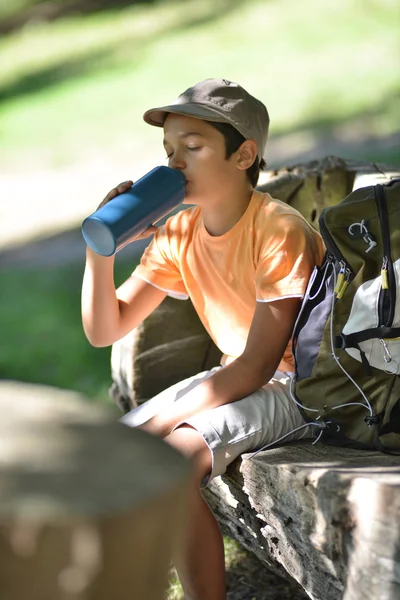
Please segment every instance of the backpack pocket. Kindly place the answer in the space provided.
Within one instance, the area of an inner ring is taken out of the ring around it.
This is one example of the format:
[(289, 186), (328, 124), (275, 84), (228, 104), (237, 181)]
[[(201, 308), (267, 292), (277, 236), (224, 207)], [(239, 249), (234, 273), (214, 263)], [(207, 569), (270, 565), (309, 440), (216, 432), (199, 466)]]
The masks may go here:
[(334, 282), (335, 278), (333, 272), (339, 268), (327, 255), (322, 266), (316, 266), (311, 275), (307, 289), (305, 293), (300, 311), (293, 330), (292, 341), (292, 353), (295, 365), (295, 378), (297, 382), (311, 376), (316, 361), (318, 357), (326, 323), (332, 308)]
[[(394, 316), (391, 327), (385, 327), (380, 321), (379, 300), (381, 292), (381, 276), (360, 285), (354, 296), (348, 320), (343, 329), (343, 339), (347, 340), (343, 346), (348, 354), (358, 361), (362, 361), (360, 349), (364, 354), (370, 366), (384, 371), (390, 374), (400, 374), (400, 299), (398, 293), (394, 309)], [(393, 263), (395, 282), (395, 290), (399, 289), (400, 283), (400, 258)], [(371, 337), (362, 341), (358, 340), (355, 346), (351, 346), (351, 336), (358, 337), (363, 333), (367, 336), (370, 330)]]

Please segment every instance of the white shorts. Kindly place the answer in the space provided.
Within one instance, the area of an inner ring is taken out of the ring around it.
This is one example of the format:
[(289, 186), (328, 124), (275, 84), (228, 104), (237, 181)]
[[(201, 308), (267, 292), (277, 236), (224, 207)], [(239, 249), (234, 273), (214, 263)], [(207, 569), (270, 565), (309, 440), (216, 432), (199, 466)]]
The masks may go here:
[[(195, 429), (202, 435), (212, 454), (212, 472), (203, 484), (207, 484), (211, 479), (224, 473), (228, 465), (242, 453), (254, 451), (278, 440), (284, 435), (292, 432), (281, 443), (312, 436), (312, 426), (307, 426), (296, 405), (290, 396), (290, 387), (291, 373), (277, 371), (272, 379), (264, 386), (243, 399), (202, 412), (183, 421)], [(139, 426), (163, 409), (183, 396), (222, 367), (218, 366), (175, 384), (122, 417), (121, 422), (131, 427)], [(292, 431), (301, 427), (300, 431)]]

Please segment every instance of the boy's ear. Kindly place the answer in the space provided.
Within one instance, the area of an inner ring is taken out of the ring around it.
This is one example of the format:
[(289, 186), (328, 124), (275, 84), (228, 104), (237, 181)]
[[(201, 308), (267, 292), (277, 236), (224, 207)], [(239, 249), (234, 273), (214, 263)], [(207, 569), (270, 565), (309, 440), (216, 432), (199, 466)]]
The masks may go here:
[(238, 154), (237, 165), (240, 170), (247, 170), (254, 162), (257, 156), (257, 146), (255, 141), (249, 139), (244, 141), (239, 148), (237, 152)]

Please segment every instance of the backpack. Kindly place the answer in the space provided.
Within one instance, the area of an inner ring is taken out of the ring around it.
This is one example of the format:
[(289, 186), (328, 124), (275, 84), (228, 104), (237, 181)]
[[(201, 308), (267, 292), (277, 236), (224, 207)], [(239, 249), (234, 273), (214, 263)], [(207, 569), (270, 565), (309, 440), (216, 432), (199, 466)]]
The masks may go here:
[(324, 209), (319, 220), (320, 229), (327, 251), (322, 265), (315, 268), (311, 276), (293, 332), (292, 350), (295, 364), (295, 374), (292, 381), (291, 395), (306, 421), (315, 424), (316, 441), (362, 449), (377, 449), (383, 452), (400, 454), (400, 178), (387, 183), (356, 189), (338, 204)]

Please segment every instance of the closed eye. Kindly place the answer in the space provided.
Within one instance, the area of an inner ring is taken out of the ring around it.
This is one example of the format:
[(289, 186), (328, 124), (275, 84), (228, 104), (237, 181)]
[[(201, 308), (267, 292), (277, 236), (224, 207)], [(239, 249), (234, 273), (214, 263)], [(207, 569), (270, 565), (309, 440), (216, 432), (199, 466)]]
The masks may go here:
[[(186, 150), (191, 151), (198, 151), (202, 148), (200, 146), (198, 147), (186, 147)], [(172, 152), (168, 154), (167, 153), (166, 160), (170, 159), (173, 155), (173, 152)]]

